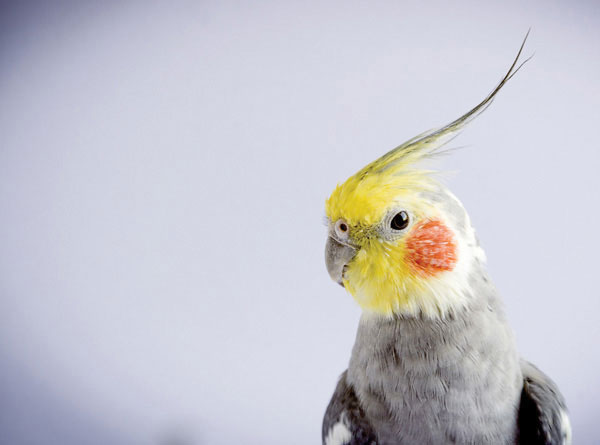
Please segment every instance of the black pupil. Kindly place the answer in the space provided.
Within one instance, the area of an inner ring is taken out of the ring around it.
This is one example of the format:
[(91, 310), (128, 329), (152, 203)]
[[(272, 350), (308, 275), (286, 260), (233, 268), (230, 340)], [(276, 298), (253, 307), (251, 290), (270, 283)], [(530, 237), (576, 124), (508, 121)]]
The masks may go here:
[(341, 225), (340, 223), (340, 227), (339, 225), (341, 231), (344, 232), (348, 231), (347, 230), (347, 228), (346, 224), (342, 223)]
[(407, 227), (409, 222), (409, 218), (407, 212), (403, 211), (401, 211), (395, 215), (391, 222), (391, 228), (395, 230), (402, 230)]

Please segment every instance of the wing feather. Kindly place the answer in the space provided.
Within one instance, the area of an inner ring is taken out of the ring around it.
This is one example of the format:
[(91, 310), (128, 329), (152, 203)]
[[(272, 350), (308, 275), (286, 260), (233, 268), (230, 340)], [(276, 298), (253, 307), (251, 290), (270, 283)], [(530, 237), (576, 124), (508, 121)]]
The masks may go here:
[(325, 414), (322, 429), (322, 441), (323, 445), (377, 445), (377, 438), (370, 424), (366, 418), (359, 401), (351, 385), (347, 384), (346, 377), (347, 370), (341, 376)]
[(569, 445), (571, 441), (571, 428), (564, 399), (554, 382), (531, 363), (522, 360), (521, 365), (524, 381), (519, 412), (519, 417), (518, 421), (520, 434), (520, 445)]

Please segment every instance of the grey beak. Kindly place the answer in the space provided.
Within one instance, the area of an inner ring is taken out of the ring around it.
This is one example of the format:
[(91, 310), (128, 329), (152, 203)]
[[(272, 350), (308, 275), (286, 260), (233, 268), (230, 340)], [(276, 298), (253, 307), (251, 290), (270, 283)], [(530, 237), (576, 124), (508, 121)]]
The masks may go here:
[(344, 268), (352, 259), (355, 255), (357, 250), (351, 246), (341, 243), (329, 235), (325, 249), (325, 260), (327, 269), (330, 276), (334, 281), (343, 286), (342, 279)]

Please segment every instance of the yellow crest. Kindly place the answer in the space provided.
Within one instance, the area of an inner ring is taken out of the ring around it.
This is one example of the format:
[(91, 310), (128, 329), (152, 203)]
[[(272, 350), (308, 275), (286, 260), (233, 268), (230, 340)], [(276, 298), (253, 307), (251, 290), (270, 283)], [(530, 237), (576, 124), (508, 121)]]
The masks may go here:
[[(341, 220), (351, 228), (352, 241), (359, 251), (345, 269), (343, 284), (358, 301), (363, 308), (388, 315), (402, 308), (410, 312), (443, 313), (451, 304), (430, 294), (457, 294), (462, 292), (467, 274), (465, 262), (459, 262), (453, 280), (461, 284), (452, 288), (444, 276), (423, 280), (410, 269), (410, 265), (398, 258), (407, 258), (406, 240), (400, 238), (393, 241), (381, 239), (377, 236), (377, 228), (397, 203), (410, 209), (416, 220), (443, 217), (433, 203), (421, 199), (422, 193), (436, 190), (439, 186), (431, 176), (431, 171), (417, 168), (415, 164), (440, 152), (442, 147), (455, 137), (468, 123), (483, 112), (491, 103), (498, 92), (505, 84), (529, 59), (518, 65), (518, 61), (526, 41), (527, 34), (515, 59), (507, 72), (497, 86), (477, 105), (462, 116), (443, 127), (426, 132), (407, 141), (366, 166), (335, 188), (331, 195), (326, 201), (326, 214), (331, 224)], [(464, 258), (480, 254), (466, 252), (464, 246), (457, 245), (457, 255)]]

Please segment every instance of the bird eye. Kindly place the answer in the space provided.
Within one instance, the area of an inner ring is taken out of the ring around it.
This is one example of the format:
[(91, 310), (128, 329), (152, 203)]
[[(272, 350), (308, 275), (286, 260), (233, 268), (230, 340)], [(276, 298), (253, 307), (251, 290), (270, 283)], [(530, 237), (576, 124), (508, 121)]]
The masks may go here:
[(408, 226), (409, 222), (409, 217), (407, 212), (405, 211), (401, 211), (395, 215), (391, 221), (390, 226), (392, 229), (397, 230), (402, 230), (406, 228)]
[(336, 234), (340, 239), (344, 239), (348, 238), (349, 234), (349, 226), (342, 218), (335, 223), (335, 230)]

